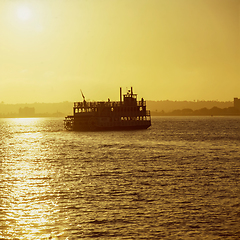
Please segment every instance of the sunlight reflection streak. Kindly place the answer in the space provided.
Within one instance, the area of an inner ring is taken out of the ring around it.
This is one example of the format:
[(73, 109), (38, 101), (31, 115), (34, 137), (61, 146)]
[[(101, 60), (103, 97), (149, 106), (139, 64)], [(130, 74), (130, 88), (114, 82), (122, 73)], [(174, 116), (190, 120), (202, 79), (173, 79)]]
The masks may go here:
[(49, 201), (49, 194), (52, 192), (49, 179), (51, 179), (54, 173), (49, 165), (50, 163), (44, 161), (44, 154), (42, 146), (42, 142), (44, 141), (42, 133), (36, 131), (35, 125), (39, 123), (40, 119), (13, 119), (16, 129), (13, 131), (17, 132), (14, 137), (9, 139), (9, 143), (7, 146), (9, 154), (3, 163), (5, 170), (5, 177), (3, 183), (4, 192), (6, 193), (6, 198), (4, 198), (2, 209), (9, 209), (5, 215), (5, 225), (2, 229), (5, 237), (7, 236), (16, 237), (19, 239), (35, 239), (41, 236), (47, 238), (58, 233), (56, 227), (57, 215), (59, 211), (57, 202), (53, 198)]

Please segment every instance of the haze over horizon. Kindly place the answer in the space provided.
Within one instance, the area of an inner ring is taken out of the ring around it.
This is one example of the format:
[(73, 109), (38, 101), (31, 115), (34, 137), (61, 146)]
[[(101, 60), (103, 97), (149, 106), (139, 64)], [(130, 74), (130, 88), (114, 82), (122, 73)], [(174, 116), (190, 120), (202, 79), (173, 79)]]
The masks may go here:
[(150, 100), (209, 100), (232, 101), (234, 97), (240, 97), (240, 0), (115, 0), (88, 0), (0, 0), (0, 102), (17, 103), (80, 101), (81, 97), (80, 89), (82, 89), (87, 99), (96, 100), (119, 100), (119, 87), (123, 87), (123, 92), (132, 86), (138, 96)]

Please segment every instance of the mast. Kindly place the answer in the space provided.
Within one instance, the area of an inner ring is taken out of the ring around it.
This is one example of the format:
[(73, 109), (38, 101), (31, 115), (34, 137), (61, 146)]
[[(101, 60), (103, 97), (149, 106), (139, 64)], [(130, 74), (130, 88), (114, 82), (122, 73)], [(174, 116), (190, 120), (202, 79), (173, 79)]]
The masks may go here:
[(80, 89), (83, 99), (84, 102), (85, 100), (85, 96), (83, 94), (82, 90)]
[(120, 86), (120, 102), (122, 102), (122, 88)]

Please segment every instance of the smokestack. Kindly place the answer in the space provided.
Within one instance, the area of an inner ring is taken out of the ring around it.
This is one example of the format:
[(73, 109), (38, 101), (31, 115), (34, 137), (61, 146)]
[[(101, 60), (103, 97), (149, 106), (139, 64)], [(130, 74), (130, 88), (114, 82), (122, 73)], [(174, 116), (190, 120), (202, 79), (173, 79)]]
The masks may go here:
[(122, 102), (122, 88), (120, 86), (120, 102)]

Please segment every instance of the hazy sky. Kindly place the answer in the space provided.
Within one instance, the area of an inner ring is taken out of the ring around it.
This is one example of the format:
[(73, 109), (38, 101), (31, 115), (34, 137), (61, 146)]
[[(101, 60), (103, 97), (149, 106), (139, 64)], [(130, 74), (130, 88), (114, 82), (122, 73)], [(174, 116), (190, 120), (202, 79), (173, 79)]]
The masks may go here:
[(139, 96), (149, 100), (211, 100), (228, 101), (240, 96), (240, 0), (0, 0), (0, 102), (15, 103), (78, 101), (82, 100), (80, 90), (82, 89), (87, 99), (96, 100), (119, 100), (119, 86), (125, 89), (132, 86)]

